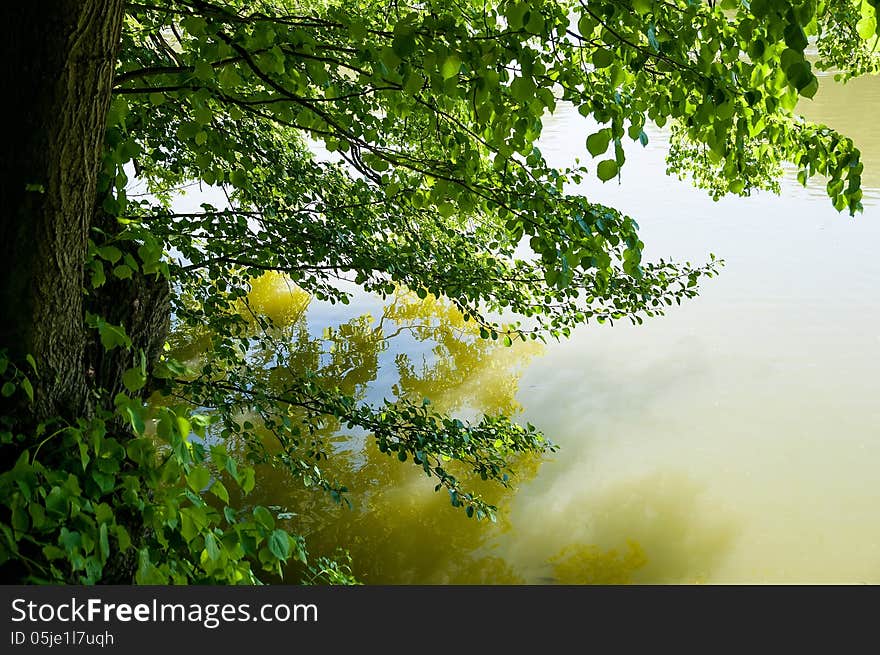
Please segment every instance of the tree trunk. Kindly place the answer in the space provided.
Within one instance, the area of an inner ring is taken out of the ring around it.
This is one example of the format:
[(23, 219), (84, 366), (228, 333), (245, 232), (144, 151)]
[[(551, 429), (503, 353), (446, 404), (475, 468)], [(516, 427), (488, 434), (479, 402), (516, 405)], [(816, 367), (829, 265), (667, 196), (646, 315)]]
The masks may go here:
[[(91, 291), (86, 300), (86, 310), (111, 323), (124, 327), (132, 343), (132, 349), (117, 348), (109, 351), (104, 348), (98, 339), (90, 339), (85, 354), (87, 381), (91, 388), (100, 389), (106, 399), (111, 400), (120, 392), (124, 392), (123, 375), (126, 369), (140, 364), (140, 352), (144, 353), (149, 373), (158, 360), (170, 331), (171, 302), (169, 281), (161, 276), (146, 275), (136, 270), (129, 279), (119, 279), (111, 275), (101, 287)], [(92, 223), (108, 235), (114, 235), (121, 229), (116, 218), (105, 213), (98, 206)], [(133, 241), (120, 241), (115, 245), (137, 258), (137, 243)]]
[(26, 354), (34, 355), (39, 373), (34, 380), (33, 420), (39, 421), (54, 415), (73, 417), (87, 411), (88, 397), (84, 358), (87, 338), (83, 322), (83, 266), (96, 196), (96, 186), (123, 14), (123, 0), (51, 0), (40, 2), (13, 2), (1, 11), (5, 27), (4, 46), (3, 97), (8, 113), (4, 151), (0, 164), (0, 343), (20, 362)]

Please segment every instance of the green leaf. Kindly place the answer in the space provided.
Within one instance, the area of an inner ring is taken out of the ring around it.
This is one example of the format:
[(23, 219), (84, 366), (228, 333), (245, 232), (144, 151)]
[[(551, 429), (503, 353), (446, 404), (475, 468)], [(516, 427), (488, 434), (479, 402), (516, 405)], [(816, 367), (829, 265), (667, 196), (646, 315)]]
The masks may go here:
[(735, 105), (732, 101), (728, 101), (720, 104), (716, 106), (716, 116), (719, 120), (724, 121), (732, 117), (734, 113), (735, 109)]
[[(193, 113), (195, 121), (201, 125), (206, 125), (212, 122), (213, 118), (213, 113), (209, 107), (202, 105), (196, 107)], [(197, 138), (198, 133), (196, 135)]]
[(198, 15), (192, 14), (186, 16), (180, 20), (180, 24), (186, 31), (195, 36), (201, 36), (205, 31), (207, 24), (206, 20)]
[(817, 77), (813, 76), (812, 80), (808, 84), (801, 88), (799, 90), (800, 95), (807, 98), (812, 99), (817, 92), (819, 87), (819, 82)]
[(588, 13), (583, 13), (578, 21), (578, 30), (581, 35), (587, 37), (590, 35), (598, 24), (596, 20)]
[(31, 522), (27, 512), (20, 505), (16, 504), (12, 509), (11, 524), (15, 531), (20, 534), (26, 533), (30, 526)]
[(220, 554), (220, 550), (219, 545), (215, 537), (212, 533), (207, 533), (204, 538), (206, 551), (210, 560), (215, 561), (217, 560)]
[(164, 574), (150, 561), (149, 550), (144, 548), (139, 551), (139, 565), (135, 577), (136, 583), (140, 585), (162, 585), (168, 583), (168, 576)]
[(348, 32), (352, 39), (356, 41), (359, 41), (365, 38), (367, 34), (367, 29), (363, 21), (359, 19), (355, 14), (351, 18), (351, 22), (348, 26)]
[(787, 46), (798, 51), (802, 51), (806, 48), (808, 41), (806, 36), (802, 28), (799, 24), (793, 23), (785, 27), (784, 34), (785, 42)]
[(202, 81), (208, 81), (213, 79), (214, 75), (214, 69), (209, 61), (203, 59), (198, 61), (197, 61), (194, 67), (194, 74), (196, 78)]
[(195, 492), (200, 493), (209, 483), (211, 476), (210, 472), (205, 466), (197, 466), (190, 470), (186, 477), (188, 486)]
[(145, 430), (145, 424), (143, 418), (143, 408), (134, 403), (128, 403), (121, 408), (124, 415), (128, 420), (134, 430), (138, 434), (143, 434)]
[(34, 399), (34, 393), (32, 385), (30, 381), (27, 377), (22, 377), (20, 384), (21, 388), (25, 393), (31, 403), (33, 403)]
[(633, 0), (633, 9), (638, 13), (643, 15), (651, 12), (653, 8), (653, 4), (652, 0)]
[(415, 39), (412, 35), (407, 33), (408, 34), (399, 34), (395, 36), (392, 42), (392, 50), (402, 59), (410, 55), (415, 51), (416, 45)]
[(120, 279), (131, 279), (133, 271), (127, 264), (121, 264), (114, 267), (111, 273), (116, 277)]
[(99, 256), (108, 261), (115, 264), (118, 260), (122, 258), (123, 253), (120, 249), (114, 246), (105, 246), (98, 249)]
[(780, 54), (780, 66), (782, 70), (787, 72), (790, 67), (796, 64), (803, 63), (805, 60), (803, 52), (788, 48)]
[(56, 543), (64, 547), (68, 554), (79, 548), (82, 543), (82, 535), (77, 531), (70, 531), (67, 527), (62, 527), (61, 532)]
[(380, 58), (387, 69), (392, 70), (396, 69), (398, 67), (402, 60), (393, 48), (386, 47), (381, 49)]
[(218, 80), (222, 86), (231, 89), (243, 83), (241, 77), (233, 65), (226, 65), (220, 69), (218, 76)]
[(614, 178), (618, 173), (618, 165), (616, 161), (612, 159), (608, 159), (599, 163), (597, 167), (597, 175), (603, 182)]
[(10, 397), (15, 391), (16, 385), (10, 381), (6, 381), (2, 386), (2, 389), (0, 389), (0, 394), (4, 397)]
[(106, 281), (105, 271), (103, 265), (100, 261), (96, 260), (92, 261), (90, 266), (91, 270), (91, 280), (90, 280), (92, 287), (96, 289), (102, 286)]
[(187, 542), (191, 542), (199, 533), (199, 526), (194, 518), (194, 512), (199, 509), (187, 507), (180, 510), (180, 533)]
[(116, 525), (114, 529), (119, 547), (120, 551), (126, 551), (131, 545), (131, 540), (130, 536), (128, 532), (124, 527), (120, 525)]
[(592, 55), (592, 61), (594, 66), (598, 69), (602, 69), (610, 66), (614, 61), (614, 56), (611, 51), (603, 48), (597, 48)]
[(179, 434), (183, 439), (187, 439), (191, 432), (191, 423), (185, 416), (177, 415), (176, 418), (176, 426)]
[(81, 441), (77, 443), (80, 456), (80, 461), (83, 471), (85, 471), (90, 461), (90, 457), (88, 453), (88, 447), (86, 443)]
[(441, 74), (444, 79), (449, 79), (455, 76), (459, 73), (462, 63), (458, 56), (453, 54), (445, 58), (441, 67)]
[(511, 29), (520, 29), (524, 24), (525, 15), (529, 10), (529, 5), (524, 2), (510, 2), (504, 9), (504, 14), (508, 24)]
[(219, 480), (215, 480), (210, 489), (211, 492), (218, 498), (226, 503), (229, 503), (229, 496), (228, 491), (224, 485)]
[(271, 513), (264, 506), (258, 506), (253, 509), (253, 514), (258, 523), (259, 523), (267, 529), (270, 530), (275, 527), (275, 520)]
[(42, 548), (42, 553), (47, 559), (51, 561), (61, 559), (67, 557), (65, 551), (53, 545), (47, 545)]
[(867, 40), (875, 36), (877, 29), (877, 20), (876, 15), (866, 15), (859, 20), (856, 26), (857, 31), (859, 35), (863, 40)]
[(248, 183), (248, 179), (247, 175), (245, 171), (240, 169), (235, 169), (230, 174), (230, 182), (236, 187), (241, 188), (245, 188)]
[(789, 67), (785, 72), (792, 85), (800, 90), (811, 84), (815, 78), (811, 71), (811, 65), (807, 62), (798, 62)]
[(112, 521), (114, 517), (113, 510), (107, 503), (99, 503), (95, 508), (95, 519), (100, 523), (107, 523)]
[(241, 488), (246, 494), (253, 490), (255, 483), (255, 473), (253, 467), (248, 467), (242, 472), (241, 481)]
[(595, 157), (606, 152), (612, 136), (611, 130), (606, 128), (601, 130), (596, 133), (589, 136), (586, 141), (587, 148), (590, 154)]
[(110, 553), (108, 534), (108, 528), (106, 523), (101, 523), (99, 529), (99, 544), (102, 561), (106, 561), (109, 557)]
[(277, 559), (284, 561), (289, 557), (290, 553), (289, 535), (284, 531), (276, 528), (269, 536), (267, 543), (269, 550)]
[(65, 490), (57, 486), (53, 486), (46, 498), (45, 504), (48, 512), (63, 517), (67, 516), (69, 508), (69, 498)]
[(122, 378), (124, 386), (131, 392), (134, 393), (143, 388), (146, 382), (146, 377), (137, 366), (124, 371)]
[(447, 202), (442, 202), (438, 207), (438, 211), (442, 217), (447, 218), (452, 215), (456, 211), (456, 207), (454, 204)]
[(131, 341), (126, 333), (124, 327), (110, 324), (98, 318), (97, 328), (99, 332), (101, 344), (107, 351), (119, 347), (127, 348), (131, 346)]

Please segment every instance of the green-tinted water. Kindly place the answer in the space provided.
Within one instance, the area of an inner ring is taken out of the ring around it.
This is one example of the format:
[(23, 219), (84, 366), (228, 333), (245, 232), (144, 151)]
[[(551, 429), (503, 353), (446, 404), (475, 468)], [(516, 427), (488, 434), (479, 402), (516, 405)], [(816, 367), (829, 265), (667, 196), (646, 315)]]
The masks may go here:
[[(866, 212), (854, 220), (833, 211), (820, 186), (804, 189), (788, 178), (781, 197), (765, 194), (715, 203), (687, 184), (664, 177), (664, 133), (654, 129), (648, 148), (630, 147), (621, 185), (589, 183), (583, 189), (594, 199), (620, 208), (638, 219), (649, 257), (669, 256), (701, 262), (712, 251), (728, 262), (720, 278), (707, 282), (701, 297), (643, 326), (586, 327), (561, 344), (507, 348), (478, 340), (445, 304), (401, 296), (388, 305), (366, 296), (344, 310), (311, 303), (278, 280), (268, 279), (253, 299), (284, 323), (302, 350), (302, 361), (362, 399), (377, 401), (398, 393), (429, 397), (443, 409), (465, 416), (504, 410), (541, 427), (562, 448), (549, 462), (522, 461), (517, 491), (492, 492), (503, 510), (496, 525), (465, 520), (415, 467), (379, 454), (362, 435), (338, 436), (333, 474), (350, 489), (351, 510), (318, 493), (306, 491), (278, 472), (261, 471), (255, 500), (297, 512), (292, 524), (307, 534), (311, 551), (329, 553), (340, 543), (351, 549), (356, 573), (368, 583), (813, 582), (880, 582), (880, 409), (876, 369), (880, 359), (880, 259), (875, 254), (880, 238), (876, 191), (866, 190)], [(852, 136), (864, 151), (866, 186), (880, 188), (880, 133), (871, 127), (880, 92), (876, 78), (833, 87), (827, 78), (826, 89), (803, 110)], [(562, 110), (548, 122), (541, 151), (561, 166), (583, 155), (589, 125), (575, 112)]]

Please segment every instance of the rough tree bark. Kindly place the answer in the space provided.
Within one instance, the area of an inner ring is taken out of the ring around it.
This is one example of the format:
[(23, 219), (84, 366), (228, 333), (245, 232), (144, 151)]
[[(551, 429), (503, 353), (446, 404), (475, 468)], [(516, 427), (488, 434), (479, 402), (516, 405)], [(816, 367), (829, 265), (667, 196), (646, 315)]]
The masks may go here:
[[(141, 351), (145, 354), (149, 372), (158, 360), (170, 331), (171, 304), (169, 283), (166, 278), (146, 275), (136, 271), (129, 279), (119, 279), (111, 275), (102, 287), (91, 291), (86, 300), (86, 309), (113, 324), (123, 326), (132, 342), (131, 350), (119, 348), (106, 351), (97, 339), (91, 339), (86, 348), (86, 369), (87, 381), (91, 388), (102, 390), (103, 397), (109, 400), (125, 390), (122, 380), (125, 370), (139, 364)], [(116, 218), (105, 213), (100, 207), (100, 197), (92, 224), (111, 236), (120, 230)], [(136, 242), (122, 241), (117, 244), (120, 248), (136, 257)]]
[(87, 409), (88, 399), (84, 357), (87, 339), (83, 324), (83, 268), (96, 194), (96, 185), (123, 14), (123, 0), (50, 0), (8, 3), (0, 13), (4, 23), (2, 94), (8, 112), (4, 152), (0, 160), (0, 345), (8, 349), (14, 359), (33, 353), (39, 372), (34, 387), (33, 419), (38, 421), (54, 415), (74, 417)]
[[(126, 328), (137, 354), (142, 348), (150, 361), (155, 360), (167, 335), (170, 310), (168, 282), (135, 275), (129, 280), (110, 279), (104, 287), (84, 296), (84, 265), (91, 226), (113, 233), (119, 226), (100, 209), (97, 182), (122, 24), (124, 0), (50, 0), (42, 2), (14, 2), (0, 12), (5, 28), (1, 90), (10, 116), (6, 124), (5, 151), (0, 159), (0, 343), (19, 364), (28, 353), (34, 355), (39, 373), (34, 380), (34, 405), (25, 407), (0, 398), (0, 415), (15, 415), (17, 427), (24, 429), (53, 416), (72, 419), (91, 413), (94, 389), (103, 389), (105, 399), (122, 390), (122, 374), (132, 363), (132, 353), (121, 348), (106, 353), (95, 334), (84, 327), (84, 308)], [(105, 567), (105, 581), (131, 582), (135, 564), (131, 548), (128, 556), (116, 552)], [(0, 567), (0, 581), (20, 581), (27, 572), (14, 561)], [(14, 448), (0, 449), (0, 470), (7, 470), (19, 454)], [(128, 531), (135, 535), (139, 525), (133, 517)]]

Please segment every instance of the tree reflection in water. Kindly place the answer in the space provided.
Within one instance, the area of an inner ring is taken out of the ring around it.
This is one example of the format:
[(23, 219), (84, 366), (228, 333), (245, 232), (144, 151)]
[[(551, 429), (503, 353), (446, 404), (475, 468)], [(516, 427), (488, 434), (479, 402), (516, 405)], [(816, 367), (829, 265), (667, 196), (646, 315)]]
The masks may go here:
[[(509, 507), (518, 485), (534, 477), (541, 463), (537, 457), (523, 458), (513, 466), (519, 475), (510, 489), (474, 480), (460, 467), (455, 472), (500, 509), (497, 523), (470, 520), (451, 508), (446, 493), (437, 493), (420, 468), (380, 453), (368, 435), (349, 431), (334, 418), (328, 416), (310, 438), (329, 453), (321, 474), (347, 489), (346, 502), (337, 503), (326, 493), (304, 487), (301, 479), (278, 467), (258, 465), (256, 489), (242, 502), (275, 507), (290, 527), (305, 536), (312, 555), (332, 555), (339, 545), (350, 551), (356, 576), (366, 583), (403, 584), (510, 584), (538, 582), (594, 584), (699, 578), (725, 548), (733, 533), (724, 525), (704, 539), (687, 532), (694, 515), (687, 510), (695, 491), (684, 482), (679, 491), (643, 480), (626, 489), (583, 501), (575, 512), (569, 506), (564, 526), (552, 515), (531, 517), (524, 526), (518, 512), (516, 535), (512, 531)], [(269, 274), (254, 281), (253, 290), (240, 309), (256, 331), (269, 330), (286, 345), (283, 351), (253, 355), (263, 379), (272, 389), (283, 389), (305, 374), (362, 402), (378, 394), (418, 401), (427, 397), (439, 410), (464, 419), (499, 413), (514, 417), (522, 410), (516, 398), (521, 374), (531, 359), (542, 352), (541, 344), (517, 342), (511, 347), (479, 338), (478, 329), (446, 301), (399, 291), (383, 308), (380, 315), (360, 314), (317, 335), (309, 326), (309, 296), (279, 275)], [(203, 352), (211, 335), (177, 332), (171, 344), (177, 358), (194, 360)], [(591, 530), (573, 529), (569, 517), (589, 517)], [(302, 573), (294, 567), (288, 571), (288, 580), (297, 581)], [(244, 445), (232, 443), (227, 446), (244, 458)], [(257, 424), (255, 414), (240, 417)], [(261, 325), (260, 317), (270, 317), (270, 325)], [(265, 443), (271, 449), (272, 437), (266, 432)]]

